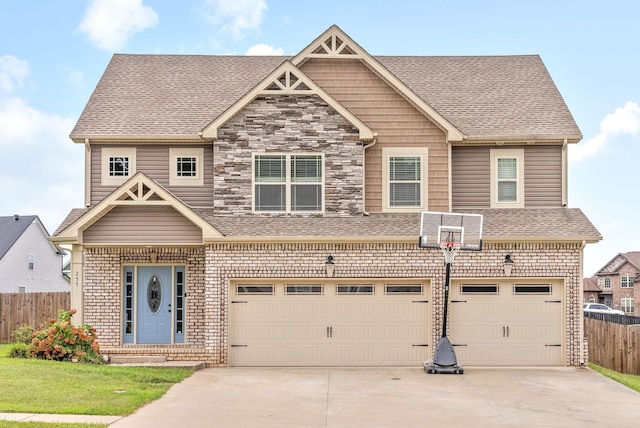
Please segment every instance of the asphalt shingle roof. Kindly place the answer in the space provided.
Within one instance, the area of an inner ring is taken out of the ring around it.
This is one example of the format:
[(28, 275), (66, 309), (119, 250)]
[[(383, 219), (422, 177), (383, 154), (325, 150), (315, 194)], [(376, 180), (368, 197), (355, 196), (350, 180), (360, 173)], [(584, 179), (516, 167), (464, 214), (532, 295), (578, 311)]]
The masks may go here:
[[(139, 55), (115, 54), (111, 60), (71, 134), (76, 139), (103, 136), (160, 136), (171, 137), (196, 135), (289, 57), (275, 56)], [(526, 55), (522, 56), (442, 57), (390, 56), (373, 57), (384, 67), (396, 76), (418, 96), (442, 115), (469, 138), (554, 136), (560, 138), (581, 138), (580, 131), (539, 56)]]
[(9, 250), (38, 216), (33, 215), (26, 216), (18, 216), (17, 221), (14, 216), (0, 216), (0, 259), (2, 259)]
[[(215, 216), (212, 209), (194, 209), (192, 210), (228, 238), (302, 238), (307, 237), (311, 240), (318, 237), (334, 238), (338, 237), (365, 238), (371, 237), (415, 239), (417, 244), (420, 227), (420, 213), (372, 213), (366, 216), (343, 217), (245, 216), (241, 217), (223, 216)], [(548, 240), (552, 241), (577, 240), (597, 241), (601, 239), (601, 235), (580, 209), (557, 208), (547, 209), (503, 209), (477, 210), (472, 213), (483, 214), (483, 240)], [(85, 213), (88, 209), (74, 209), (54, 234), (59, 233)]]

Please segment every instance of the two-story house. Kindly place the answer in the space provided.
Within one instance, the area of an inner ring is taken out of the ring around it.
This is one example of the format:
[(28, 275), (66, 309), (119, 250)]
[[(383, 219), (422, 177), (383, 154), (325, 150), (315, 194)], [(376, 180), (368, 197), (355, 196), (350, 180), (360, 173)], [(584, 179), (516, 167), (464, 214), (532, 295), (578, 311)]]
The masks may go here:
[[(584, 279), (596, 284), (598, 290), (597, 297), (594, 297), (593, 301), (602, 303), (615, 309), (619, 309), (630, 315), (636, 315), (640, 313), (640, 291), (635, 291), (639, 288), (634, 286), (635, 282), (640, 278), (640, 252), (627, 252), (625, 253), (619, 253), (594, 274), (593, 278)], [(638, 311), (634, 308), (638, 306)]]
[[(114, 55), (70, 136), (86, 148), (86, 208), (73, 210), (54, 235), (53, 241), (72, 245), (72, 299), (77, 321), (96, 326), (103, 351), (111, 355), (161, 355), (171, 359), (205, 360), (210, 366), (417, 365), (431, 358), (442, 327), (445, 264), (441, 251), (418, 247), (421, 211), (466, 212), (484, 215), (483, 251), (459, 253), (451, 277), (450, 337), (462, 365), (578, 365), (584, 361), (581, 309), (583, 248), (602, 237), (580, 210), (567, 207), (567, 145), (577, 143), (582, 136), (539, 56), (433, 57), (373, 56), (334, 25), (293, 57), (178, 55)], [(505, 270), (506, 255), (514, 262)]]
[(63, 258), (66, 253), (49, 241), (50, 236), (37, 215), (28, 215), (22, 216), (17, 214), (12, 216), (0, 216), (0, 293), (66, 292), (70, 290), (69, 280), (63, 274), (62, 270)]

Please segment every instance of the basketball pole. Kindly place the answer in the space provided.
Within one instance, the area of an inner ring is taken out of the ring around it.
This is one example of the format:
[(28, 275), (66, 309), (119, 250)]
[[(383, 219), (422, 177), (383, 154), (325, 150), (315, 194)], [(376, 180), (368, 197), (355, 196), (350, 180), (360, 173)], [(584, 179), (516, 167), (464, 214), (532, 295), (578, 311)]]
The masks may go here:
[(445, 275), (444, 298), (444, 307), (443, 322), (442, 333), (441, 337), (446, 337), (448, 309), (450, 281), (450, 276), (451, 262), (446, 262)]

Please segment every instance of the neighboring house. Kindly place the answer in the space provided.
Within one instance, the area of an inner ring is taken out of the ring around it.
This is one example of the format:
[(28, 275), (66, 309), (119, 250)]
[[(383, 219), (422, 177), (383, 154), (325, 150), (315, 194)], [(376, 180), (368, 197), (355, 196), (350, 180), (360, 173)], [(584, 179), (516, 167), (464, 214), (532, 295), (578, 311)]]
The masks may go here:
[(604, 294), (602, 289), (598, 286), (598, 282), (596, 276), (591, 278), (584, 278), (583, 283), (583, 302), (588, 303), (604, 303)]
[(62, 275), (62, 262), (65, 252), (49, 241), (49, 234), (37, 216), (33, 215), (25, 216), (16, 215), (0, 217), (0, 293), (61, 292), (71, 291), (69, 281)]
[[(527, 365), (576, 366), (585, 361), (581, 327), (583, 247), (602, 238), (580, 209), (567, 208), (567, 147), (583, 137), (539, 56), (435, 57), (372, 56), (335, 25), (293, 57), (177, 55), (114, 55), (71, 134), (71, 140), (86, 147), (86, 208), (73, 210), (54, 235), (53, 242), (72, 245), (71, 283), (75, 320), (96, 326), (103, 351), (111, 355), (161, 355), (174, 360), (205, 360), (210, 366), (417, 365), (431, 358), (442, 327), (445, 263), (440, 250), (418, 248), (421, 210), (484, 214), (483, 251), (460, 253), (453, 264), (449, 332), (461, 365)], [(508, 254), (514, 263), (509, 277), (503, 263)]]
[(603, 303), (615, 309), (619, 309), (630, 315), (636, 315), (640, 314), (640, 287), (635, 287), (635, 282), (638, 282), (640, 275), (640, 252), (629, 252), (625, 253), (619, 253), (599, 270), (590, 278), (585, 280), (585, 291), (587, 281), (595, 283), (599, 291), (594, 302)]

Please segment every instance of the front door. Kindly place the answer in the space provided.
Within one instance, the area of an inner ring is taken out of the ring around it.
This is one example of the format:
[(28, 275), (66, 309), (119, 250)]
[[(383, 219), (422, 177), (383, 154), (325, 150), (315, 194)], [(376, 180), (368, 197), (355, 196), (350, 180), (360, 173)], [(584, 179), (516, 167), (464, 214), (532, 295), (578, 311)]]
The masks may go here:
[(137, 342), (145, 344), (158, 344), (171, 343), (171, 314), (172, 292), (172, 271), (170, 266), (142, 266), (138, 268), (137, 313), (138, 317), (137, 328)]

